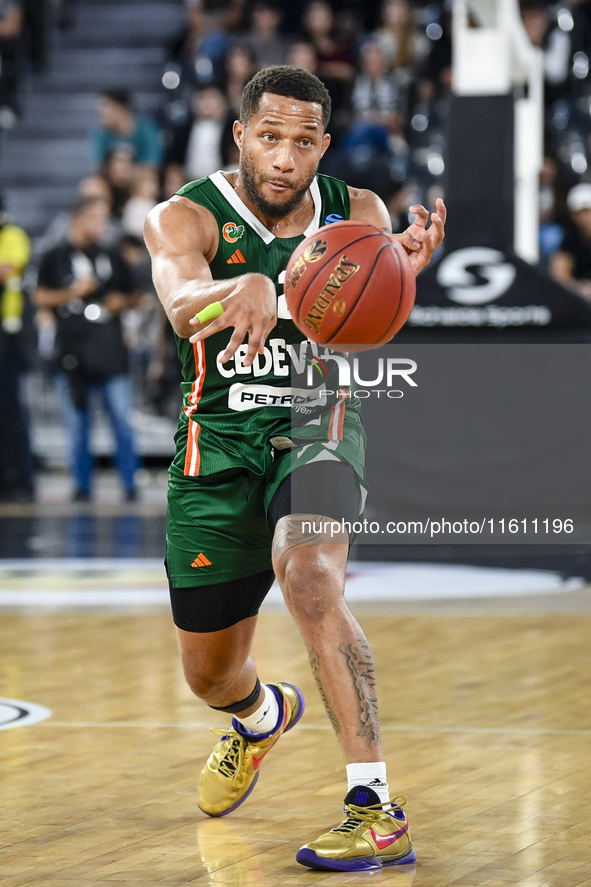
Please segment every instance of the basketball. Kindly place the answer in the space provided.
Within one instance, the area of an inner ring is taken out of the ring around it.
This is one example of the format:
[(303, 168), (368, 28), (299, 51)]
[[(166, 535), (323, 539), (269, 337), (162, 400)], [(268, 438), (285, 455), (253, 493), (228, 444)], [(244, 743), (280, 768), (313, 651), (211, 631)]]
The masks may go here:
[(311, 341), (334, 348), (342, 348), (351, 351), (363, 351), (388, 342), (401, 328), (407, 320), (414, 304), (416, 289), (415, 275), (404, 248), (386, 232), (367, 223), (355, 221), (339, 221), (323, 227), (302, 242), (292, 254), (286, 270), (285, 293), (288, 308), (296, 325)]

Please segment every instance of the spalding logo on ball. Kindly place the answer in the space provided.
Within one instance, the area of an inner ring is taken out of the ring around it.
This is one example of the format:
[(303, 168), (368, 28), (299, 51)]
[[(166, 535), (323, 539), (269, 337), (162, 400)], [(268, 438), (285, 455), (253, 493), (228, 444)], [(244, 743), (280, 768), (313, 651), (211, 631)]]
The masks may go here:
[(354, 221), (340, 221), (325, 226), (303, 241), (291, 256), (286, 270), (285, 293), (288, 309), (298, 328), (315, 343), (351, 351), (361, 351), (386, 343), (400, 330), (410, 315), (416, 295), (415, 275), (404, 248), (386, 232), (366, 223)]

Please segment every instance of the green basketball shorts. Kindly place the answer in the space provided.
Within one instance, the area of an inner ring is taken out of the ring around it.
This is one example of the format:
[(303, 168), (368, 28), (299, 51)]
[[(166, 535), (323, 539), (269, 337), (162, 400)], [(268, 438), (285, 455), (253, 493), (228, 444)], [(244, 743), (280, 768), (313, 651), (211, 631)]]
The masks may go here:
[[(272, 569), (271, 554), (272, 534), (269, 510), (283, 483), (303, 466), (314, 466), (321, 478), (324, 466), (342, 462), (352, 467), (360, 488), (359, 509), (352, 517), (356, 520), (365, 500), (364, 462), (365, 436), (360, 420), (355, 413), (349, 423), (345, 420), (345, 433), (340, 441), (294, 442), (293, 449), (276, 451), (276, 458), (266, 475), (258, 476), (243, 468), (232, 468), (212, 475), (192, 477), (171, 476), (169, 480), (166, 559), (171, 588), (203, 587), (254, 575)], [(345, 506), (328, 503), (324, 506), (307, 484), (292, 483), (290, 492), (292, 507), (283, 513), (325, 514), (339, 520)], [(340, 491), (332, 484), (335, 494)]]

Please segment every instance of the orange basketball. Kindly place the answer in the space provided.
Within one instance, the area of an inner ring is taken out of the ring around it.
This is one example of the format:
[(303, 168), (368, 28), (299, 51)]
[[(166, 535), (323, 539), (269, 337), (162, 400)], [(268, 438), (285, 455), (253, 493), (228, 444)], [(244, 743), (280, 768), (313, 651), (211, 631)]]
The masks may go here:
[(285, 292), (288, 308), (297, 327), (312, 341), (332, 348), (353, 351), (362, 351), (387, 342), (399, 331), (409, 317), (415, 300), (416, 288), (415, 276), (404, 248), (387, 233), (369, 224), (355, 221), (339, 221), (323, 227), (302, 242), (291, 256), (286, 271)]

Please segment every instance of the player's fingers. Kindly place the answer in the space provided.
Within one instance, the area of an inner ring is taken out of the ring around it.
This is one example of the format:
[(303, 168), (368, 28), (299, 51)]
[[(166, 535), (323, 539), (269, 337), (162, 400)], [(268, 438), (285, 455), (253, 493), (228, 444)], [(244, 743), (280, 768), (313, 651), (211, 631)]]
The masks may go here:
[(246, 367), (251, 366), (258, 352), (263, 354), (265, 339), (260, 337), (254, 332), (249, 332), (248, 347), (246, 356), (243, 363)]
[(442, 219), (436, 212), (431, 215), (432, 224), (429, 231), (430, 239), (434, 249), (436, 249), (441, 243), (444, 237), (444, 224)]
[(244, 343), (246, 335), (246, 330), (236, 327), (231, 337), (224, 353), (219, 359), (221, 363), (225, 363), (234, 356), (240, 345)]
[(437, 213), (441, 219), (445, 226), (447, 215), (447, 210), (446, 206), (444, 202), (441, 198), (437, 198), (436, 203)]
[(420, 241), (413, 236), (411, 229), (408, 229), (400, 234), (390, 235), (393, 239), (399, 242), (405, 249), (409, 253), (417, 250), (421, 247)]
[(230, 324), (225, 320), (223, 314), (222, 316), (206, 324), (198, 331), (189, 338), (190, 343), (195, 343), (202, 340), (219, 331), (228, 327)]
[(268, 318), (266, 322), (262, 319), (257, 319), (257, 323), (251, 327), (248, 332), (248, 348), (246, 357), (244, 361), (244, 366), (250, 366), (253, 362), (256, 354), (264, 354), (266, 340), (275, 327), (277, 322), (275, 305), (274, 312), (272, 316)]
[(429, 218), (429, 212), (424, 206), (420, 205), (414, 205), (409, 207), (409, 211), (415, 215), (416, 217), (413, 224), (424, 228), (426, 225)]

